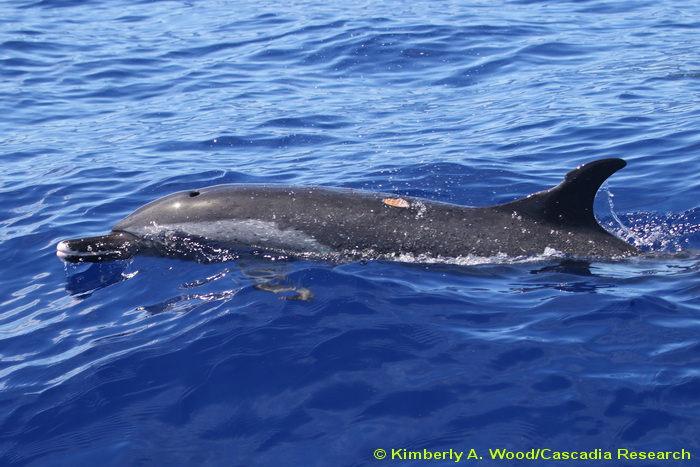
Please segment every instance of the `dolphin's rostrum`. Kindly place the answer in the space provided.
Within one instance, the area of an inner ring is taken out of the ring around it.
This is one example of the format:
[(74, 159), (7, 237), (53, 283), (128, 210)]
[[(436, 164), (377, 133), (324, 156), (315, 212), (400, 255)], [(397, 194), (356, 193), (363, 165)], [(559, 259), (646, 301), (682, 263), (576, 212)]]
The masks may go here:
[[(490, 257), (500, 254), (511, 256), (538, 255), (549, 249), (570, 256), (624, 257), (641, 254), (639, 249), (609, 233), (598, 224), (593, 212), (593, 201), (600, 186), (609, 176), (627, 164), (621, 159), (604, 159), (585, 164), (569, 172), (558, 186), (508, 203), (487, 207), (468, 207), (423, 199), (351, 189), (314, 186), (262, 185), (222, 185), (174, 193), (147, 204), (117, 223), (109, 235), (61, 241), (57, 247), (57, 255), (66, 262), (96, 262), (126, 259), (137, 253), (197, 258), (205, 250), (209, 259), (222, 252), (262, 252), (279, 256), (301, 257), (340, 262), (361, 259), (391, 259), (403, 255), (448, 259), (469, 256)], [(231, 258), (231, 254), (221, 254), (219, 258)]]

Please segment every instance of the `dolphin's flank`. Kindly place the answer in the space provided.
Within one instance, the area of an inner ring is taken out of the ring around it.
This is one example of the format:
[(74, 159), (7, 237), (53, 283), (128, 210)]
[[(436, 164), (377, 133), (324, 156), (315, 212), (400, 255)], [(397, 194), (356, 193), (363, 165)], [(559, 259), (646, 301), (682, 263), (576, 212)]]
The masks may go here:
[(609, 233), (598, 224), (593, 212), (593, 200), (602, 183), (612, 174), (627, 164), (621, 159), (604, 159), (585, 164), (569, 172), (558, 186), (512, 202), (488, 207), (468, 207), (417, 198), (349, 189), (312, 186), (258, 185), (222, 185), (175, 193), (149, 203), (117, 223), (108, 235), (61, 241), (57, 247), (57, 256), (67, 262), (96, 262), (126, 259), (137, 253), (197, 258), (199, 252), (252, 251), (333, 261), (348, 261), (360, 259), (394, 258), (401, 254), (441, 258), (456, 258), (471, 255), (480, 257), (537, 255), (549, 249), (571, 256), (625, 257), (641, 254), (639, 249)]

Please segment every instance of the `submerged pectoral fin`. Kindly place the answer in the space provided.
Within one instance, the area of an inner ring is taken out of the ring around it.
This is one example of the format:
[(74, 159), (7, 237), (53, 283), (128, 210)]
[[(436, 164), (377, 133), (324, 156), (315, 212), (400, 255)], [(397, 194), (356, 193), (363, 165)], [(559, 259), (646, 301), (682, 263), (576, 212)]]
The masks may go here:
[(279, 300), (311, 301), (315, 295), (309, 288), (302, 286), (295, 288), (294, 286), (281, 284), (279, 281), (269, 281), (263, 282), (254, 285), (254, 289), (266, 292), (270, 292), (276, 294), (283, 294), (287, 292), (295, 292), (290, 295), (281, 295)]
[(92, 262), (92, 263), (126, 259), (129, 258), (138, 251), (141, 241), (137, 236), (124, 232), (113, 232), (107, 235), (60, 241), (57, 246), (57, 256), (64, 261), (69, 262)]

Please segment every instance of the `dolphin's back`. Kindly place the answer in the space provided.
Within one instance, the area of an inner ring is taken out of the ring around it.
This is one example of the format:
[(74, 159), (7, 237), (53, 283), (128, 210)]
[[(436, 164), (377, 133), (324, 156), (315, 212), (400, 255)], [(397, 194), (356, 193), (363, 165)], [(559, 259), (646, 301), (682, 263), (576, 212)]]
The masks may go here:
[(128, 232), (142, 237), (164, 231), (184, 232), (216, 241), (246, 248), (275, 249), (290, 253), (303, 252), (325, 254), (331, 252), (358, 252), (385, 254), (402, 252), (409, 253), (427, 253), (438, 248), (442, 254), (455, 254), (459, 248), (451, 248), (459, 234), (466, 219), (475, 215), (470, 208), (419, 199), (359, 190), (315, 186), (307, 187), (276, 185), (221, 185), (192, 191), (176, 193), (144, 206), (114, 226), (114, 232)]

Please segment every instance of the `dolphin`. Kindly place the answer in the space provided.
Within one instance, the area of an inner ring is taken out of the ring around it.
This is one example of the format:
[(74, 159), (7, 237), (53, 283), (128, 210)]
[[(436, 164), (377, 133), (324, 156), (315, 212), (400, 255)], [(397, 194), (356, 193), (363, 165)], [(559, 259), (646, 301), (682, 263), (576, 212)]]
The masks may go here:
[(431, 258), (446, 260), (469, 256), (490, 257), (503, 254), (514, 257), (541, 255), (547, 250), (574, 257), (627, 257), (641, 254), (641, 250), (605, 230), (597, 221), (593, 212), (593, 202), (599, 188), (608, 177), (627, 164), (623, 159), (611, 158), (586, 163), (569, 172), (558, 186), (514, 201), (487, 207), (469, 207), (407, 196), (343, 188), (270, 184), (241, 184), (221, 185), (173, 193), (143, 206), (117, 223), (108, 235), (60, 241), (57, 247), (57, 256), (66, 262), (98, 262), (128, 259), (137, 253), (212, 260), (232, 259), (230, 252), (249, 252), (274, 258), (305, 258), (336, 262), (370, 259)]

